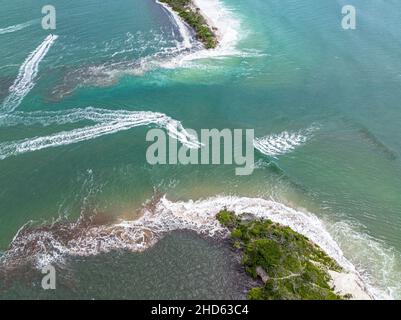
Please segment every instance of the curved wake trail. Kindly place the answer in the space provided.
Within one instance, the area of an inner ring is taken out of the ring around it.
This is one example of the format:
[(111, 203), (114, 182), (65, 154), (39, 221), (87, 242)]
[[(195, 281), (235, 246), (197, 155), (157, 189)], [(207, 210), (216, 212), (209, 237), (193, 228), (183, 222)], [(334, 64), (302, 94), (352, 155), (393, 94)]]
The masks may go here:
[(0, 35), (15, 32), (21, 30), (34, 24), (38, 20), (33, 20), (27, 22), (15, 25), (4, 28), (0, 28)]
[(37, 75), (38, 71), (39, 65), (42, 60), (46, 55), (52, 45), (58, 37), (57, 35), (48, 35), (44, 40), (28, 57), (21, 66), (17, 77), (13, 84), (9, 89), (9, 95), (4, 101), (0, 108), (0, 113), (11, 112), (15, 110), (19, 106), (23, 99), (35, 85), (34, 80)]
[(35, 125), (47, 126), (69, 124), (87, 121), (98, 123), (110, 122), (127, 119), (134, 112), (127, 110), (111, 110), (92, 107), (88, 107), (86, 108), (80, 108), (58, 111), (16, 112), (9, 114), (0, 115), (0, 127), (10, 127), (20, 125), (30, 126)]
[[(74, 109), (70, 111), (52, 112), (43, 112), (25, 113), (6, 115), (0, 118), (0, 125), (5, 124), (9, 125), (13, 122), (16, 125), (20, 123), (27, 124), (39, 124), (44, 126), (48, 126), (54, 124), (62, 124), (82, 122), (86, 120), (95, 122), (96, 124), (68, 131), (64, 131), (47, 136), (30, 138), (16, 141), (6, 142), (0, 143), (0, 160), (21, 154), (40, 150), (48, 148), (72, 144), (97, 138), (106, 135), (122, 131), (128, 130), (135, 127), (153, 125), (166, 129), (168, 134), (190, 148), (196, 148), (200, 147), (199, 141), (188, 133), (179, 121), (173, 119), (162, 113), (158, 113), (145, 111), (108, 110), (93, 108), (85, 109)], [(12, 121), (7, 121), (9, 117)]]
[[(84, 122), (93, 122), (94, 125), (62, 132), (47, 136), (27, 139), (16, 141), (0, 143), (0, 160), (13, 156), (29, 152), (36, 151), (47, 148), (71, 144), (93, 139), (105, 135), (127, 130), (137, 126), (155, 125), (167, 130), (168, 134), (190, 148), (197, 148), (201, 147), (201, 143), (187, 132), (180, 122), (171, 118), (164, 114), (160, 113), (141, 111), (117, 110), (111, 110), (92, 107), (88, 107), (84, 109), (75, 109), (60, 111), (15, 112), (13, 113), (0, 115), (0, 127), (8, 127), (20, 125), (29, 126), (38, 125), (42, 126), (61, 125)], [(281, 155), (291, 152), (296, 148), (305, 143), (309, 138), (310, 134), (314, 128), (310, 128), (296, 133), (290, 133), (286, 131), (281, 133), (254, 139), (254, 148), (258, 150), (265, 155), (276, 158)]]
[(292, 133), (285, 131), (278, 134), (270, 135), (259, 138), (254, 138), (254, 147), (263, 154), (272, 157), (276, 158), (278, 156), (294, 151), (294, 149), (304, 144), (309, 138), (311, 132), (315, 129), (310, 129)]

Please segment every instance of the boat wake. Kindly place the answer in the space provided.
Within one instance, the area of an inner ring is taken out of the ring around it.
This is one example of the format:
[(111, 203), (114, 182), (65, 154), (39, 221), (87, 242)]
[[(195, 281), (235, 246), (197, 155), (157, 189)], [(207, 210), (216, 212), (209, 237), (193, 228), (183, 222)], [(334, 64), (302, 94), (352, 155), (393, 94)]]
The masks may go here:
[(28, 125), (38, 124), (44, 126), (57, 125), (87, 121), (95, 122), (95, 124), (68, 131), (64, 131), (47, 136), (30, 138), (17, 141), (7, 142), (0, 143), (0, 160), (21, 154), (41, 150), (47, 148), (67, 145), (93, 139), (110, 134), (131, 129), (135, 127), (153, 125), (157, 127), (166, 129), (168, 135), (190, 148), (199, 148), (200, 144), (196, 137), (189, 134), (179, 121), (173, 119), (162, 113), (146, 111), (110, 110), (89, 107), (85, 109), (73, 109), (69, 111), (56, 111), (25, 113), (18, 113), (0, 116), (0, 126), (9, 126), (21, 124)]
[[(0, 127), (9, 127), (21, 125), (28, 126), (45, 126), (91, 122), (95, 124), (68, 131), (64, 131), (47, 136), (30, 138), (14, 141), (0, 143), (0, 160), (26, 153), (53, 147), (63, 146), (93, 139), (106, 135), (128, 130), (140, 126), (148, 126), (152, 125), (156, 127), (166, 129), (169, 136), (179, 141), (184, 145), (190, 148), (198, 148), (203, 145), (184, 128), (181, 122), (161, 113), (146, 111), (112, 110), (90, 107), (58, 111), (14, 112), (0, 115)], [(254, 139), (254, 148), (263, 154), (275, 158), (293, 151), (308, 140), (314, 128), (310, 128), (296, 133), (289, 133), (285, 131), (281, 133)]]
[[(0, 115), (0, 127), (8, 127), (21, 125), (28, 126), (38, 125), (42, 126), (61, 125), (77, 123), (93, 122), (94, 124), (71, 130), (59, 132), (48, 136), (29, 138), (21, 140), (0, 143), (0, 160), (26, 153), (53, 147), (63, 146), (93, 139), (106, 135), (128, 130), (140, 126), (148, 126), (152, 125), (156, 127), (166, 129), (169, 136), (179, 141), (184, 145), (190, 148), (199, 148), (203, 145), (184, 128), (181, 122), (161, 113), (146, 111), (112, 110), (90, 107), (82, 109), (78, 108), (69, 110), (58, 111), (17, 112)], [(282, 133), (254, 139), (254, 148), (258, 150), (265, 155), (276, 158), (281, 155), (291, 152), (297, 147), (303, 144), (307, 141), (312, 129), (302, 131), (305, 133), (290, 133), (286, 131)]]
[(38, 21), (39, 20), (32, 20), (27, 22), (15, 25), (4, 28), (0, 28), (0, 35), (4, 34), (11, 33), (24, 29), (32, 25)]
[(286, 154), (293, 151), (298, 147), (302, 145), (308, 141), (312, 133), (316, 129), (312, 127), (306, 130), (302, 130), (298, 132), (293, 132), (293, 133), (285, 131), (281, 133), (266, 136), (254, 139), (254, 147), (263, 154), (272, 157), (277, 158), (278, 156)]
[(5, 113), (14, 111), (20, 104), (24, 98), (35, 85), (34, 81), (37, 75), (40, 63), (46, 55), (51, 47), (58, 37), (57, 35), (48, 35), (44, 40), (28, 57), (21, 66), (18, 75), (13, 84), (9, 89), (9, 94), (6, 98), (3, 103), (0, 107), (0, 113)]

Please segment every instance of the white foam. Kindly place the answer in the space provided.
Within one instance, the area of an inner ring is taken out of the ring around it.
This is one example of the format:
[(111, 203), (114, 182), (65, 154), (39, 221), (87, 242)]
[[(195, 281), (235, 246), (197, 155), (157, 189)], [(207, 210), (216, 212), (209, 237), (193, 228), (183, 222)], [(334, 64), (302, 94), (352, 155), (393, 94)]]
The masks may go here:
[(193, 2), (195, 6), (199, 8), (202, 14), (206, 19), (208, 23), (211, 27), (217, 28), (216, 34), (219, 42), (217, 47), (213, 49), (206, 49), (200, 46), (193, 48), (195, 49), (188, 52), (182, 52), (174, 56), (159, 62), (157, 65), (158, 67), (171, 69), (179, 67), (183, 67), (198, 60), (209, 59), (219, 59), (232, 56), (246, 56), (250, 54), (237, 49), (237, 45), (241, 38), (241, 34), (244, 35), (245, 31), (241, 29), (241, 25), (239, 19), (235, 16), (233, 10), (228, 9), (220, 0), (194, 0)]
[[(219, 0), (192, 0), (193, 4), (198, 8), (199, 8), (202, 15), (207, 21), (210, 27), (218, 29), (216, 31), (218, 39), (218, 46), (214, 49), (205, 49), (194, 52), (187, 53), (171, 61), (177, 63), (206, 58), (213, 58), (237, 55), (242, 55), (241, 51), (236, 49), (237, 44), (241, 38), (241, 34), (245, 34), (244, 30), (241, 30), (241, 24), (238, 18), (234, 15), (234, 11), (226, 6)], [(194, 40), (185, 22), (167, 5), (156, 0), (156, 2), (166, 8), (173, 17), (175, 22), (179, 28), (181, 36), (184, 38), (185, 43), (187, 43), (187, 48), (194, 48), (193, 44)]]
[(188, 27), (182, 20), (175, 11), (170, 8), (167, 4), (156, 0), (156, 4), (157, 3), (163, 7), (171, 16), (178, 29), (183, 40), (181, 44), (179, 44), (179, 49), (189, 49), (193, 47), (193, 37), (192, 37), (190, 29)]
[(34, 24), (38, 20), (34, 20), (19, 24), (18, 24), (4, 28), (0, 28), (0, 35), (4, 34), (11, 33), (21, 30)]
[(31, 126), (32, 125), (39, 125), (43, 126), (58, 125), (81, 122), (85, 120), (100, 123), (111, 122), (121, 120), (130, 116), (135, 112), (127, 110), (112, 110), (93, 107), (89, 107), (85, 108), (79, 108), (57, 111), (13, 112), (15, 113), (0, 115), (0, 127), (9, 127), (19, 125)]
[[(143, 225), (159, 231), (165, 230), (170, 231), (180, 229), (188, 229), (211, 236), (224, 234), (224, 231), (214, 217), (223, 207), (238, 214), (243, 213), (250, 213), (260, 218), (266, 218), (285, 226), (289, 226), (293, 230), (307, 237), (322, 248), (326, 253), (340, 264), (346, 272), (353, 274), (364, 287), (361, 288), (377, 299), (389, 299), (400, 295), (398, 281), (389, 282), (387, 281), (381, 282), (380, 275), (388, 274), (389, 270), (379, 270), (386, 265), (377, 264), (376, 259), (384, 263), (392, 257), (382, 246), (378, 246), (378, 250), (371, 252), (369, 243), (378, 243), (371, 238), (369, 242), (359, 241), (357, 250), (347, 250), (347, 254), (357, 261), (356, 255), (362, 260), (357, 263), (358, 268), (346, 258), (342, 250), (329, 231), (326, 224), (309, 212), (299, 211), (277, 202), (258, 198), (237, 197), (229, 196), (219, 196), (203, 200), (182, 202), (172, 202), (165, 198), (161, 199), (154, 210), (157, 214), (145, 214), (140, 220)], [(350, 238), (366, 237), (348, 226), (347, 232), (342, 235), (342, 241), (349, 242)], [(372, 272), (371, 264), (379, 265), (378, 274)], [(395, 271), (391, 277), (395, 279), (399, 278), (400, 270), (389, 269)], [(329, 230), (340, 230), (335, 224)], [(361, 247), (365, 251), (360, 255)], [(382, 256), (376, 256), (381, 252)], [(384, 254), (386, 258), (382, 259)]]
[(272, 157), (276, 157), (293, 151), (298, 147), (304, 144), (309, 138), (313, 128), (310, 129), (292, 133), (287, 131), (277, 134), (269, 135), (259, 138), (254, 138), (254, 147), (259, 151), (265, 155)]
[[(157, 53), (142, 57), (134, 61), (125, 61), (113, 63), (107, 63), (82, 69), (83, 77), (80, 76), (80, 81), (79, 85), (97, 85), (102, 86), (114, 84), (122, 75), (142, 76), (147, 72), (157, 69), (171, 69), (192, 67), (202, 68), (206, 66), (202, 63), (204, 59), (221, 59), (236, 56), (245, 57), (262, 55), (256, 50), (238, 50), (237, 45), (240, 40), (246, 33), (234, 11), (226, 7), (221, 1), (211, 0), (196, 1), (196, 5), (201, 9), (202, 13), (213, 27), (218, 28), (219, 45), (214, 49), (205, 49), (201, 43), (195, 39), (194, 33), (180, 17), (167, 5), (156, 0), (156, 2), (165, 9), (172, 22), (178, 28), (182, 41), (177, 41), (171, 46), (163, 47), (159, 49)], [(132, 43), (128, 48), (120, 48), (109, 56), (111, 59), (117, 55), (132, 50)], [(158, 36), (156, 40), (157, 45), (160, 45), (160, 39)], [(155, 45), (147, 42), (146, 46), (151, 47)], [(71, 77), (78, 78), (75, 74), (71, 74)], [(71, 89), (66, 92), (70, 93)]]
[[(93, 125), (68, 131), (61, 132), (47, 136), (30, 138), (17, 141), (7, 142), (0, 143), (0, 160), (21, 154), (40, 150), (52, 147), (56, 147), (80, 142), (97, 138), (106, 135), (130, 129), (139, 126), (143, 126), (154, 125), (166, 129), (168, 134), (190, 148), (197, 148), (201, 145), (198, 140), (187, 132), (180, 122), (169, 117), (164, 114), (145, 111), (110, 110), (91, 108), (85, 109), (74, 109), (70, 111), (35, 113), (28, 113), (23, 116), (17, 115), (3, 115), (2, 120), (0, 117), (0, 123), (8, 124), (12, 123), (16, 124), (20, 121), (25, 124), (39, 123), (43, 125), (73, 123), (86, 120), (99, 122)], [(13, 120), (8, 121), (8, 117)]]
[(38, 72), (39, 64), (46, 55), (50, 48), (57, 38), (57, 35), (48, 35), (44, 40), (28, 57), (21, 66), (17, 77), (13, 84), (9, 89), (9, 94), (4, 101), (0, 108), (0, 112), (11, 112), (15, 110), (19, 105), (23, 99), (35, 85), (34, 81), (36, 76)]
[(328, 229), (338, 244), (347, 252), (351, 254), (351, 260), (357, 267), (364, 282), (371, 285), (371, 292), (379, 299), (386, 299), (390, 298), (401, 299), (401, 285), (400, 281), (401, 275), (401, 254), (393, 248), (389, 247), (384, 243), (374, 238), (363, 232), (355, 231), (362, 228), (349, 221), (342, 221), (328, 225)]
[(348, 270), (353, 270), (352, 266), (344, 256), (341, 250), (329, 234), (319, 219), (314, 215), (295, 210), (275, 201), (258, 198), (239, 197), (229, 196), (217, 196), (204, 200), (181, 202), (172, 202), (163, 197), (156, 208), (163, 216), (170, 215), (173, 221), (184, 220), (186, 224), (196, 225), (195, 229), (206, 229), (210, 235), (221, 229), (214, 217), (223, 207), (238, 214), (246, 212), (254, 215), (259, 218), (267, 218), (277, 223), (290, 227), (295, 231), (306, 236), (321, 247), (328, 254), (340, 264)]
[[(0, 127), (8, 127), (18, 125), (33, 125), (38, 124), (43, 126), (58, 125), (88, 121), (95, 122), (97, 125), (90, 126), (43, 137), (38, 137), (17, 141), (0, 143), (0, 159), (4, 159), (8, 157), (32, 151), (36, 151), (42, 149), (75, 143), (96, 138), (108, 134), (130, 129), (137, 126), (153, 124), (165, 128), (170, 136), (180, 141), (187, 146), (191, 148), (197, 148), (201, 145), (198, 140), (187, 132), (180, 122), (169, 117), (164, 114), (151, 112), (122, 110), (112, 110), (90, 107), (83, 109), (75, 109), (60, 111), (17, 112), (13, 113), (0, 115)], [(286, 131), (281, 133), (254, 139), (254, 147), (262, 153), (268, 156), (275, 157), (291, 152), (297, 147), (306, 142), (314, 128), (310, 128), (293, 134)]]
[(228, 231), (220, 225), (215, 216), (219, 211), (225, 208), (238, 214), (249, 213), (259, 218), (266, 218), (288, 227), (305, 236), (318, 245), (331, 257), (337, 261), (347, 272), (354, 275), (358, 282), (366, 285), (363, 289), (375, 298), (392, 297), (378, 289), (373, 290), (367, 277), (361, 278), (359, 271), (344, 255), (342, 250), (327, 230), (325, 224), (314, 215), (307, 212), (296, 210), (275, 201), (266, 199), (228, 196), (218, 196), (201, 200), (172, 202), (165, 197), (144, 207), (141, 218), (134, 220), (124, 220), (106, 225), (80, 226), (80, 221), (62, 226), (53, 230), (52, 227), (27, 230), (20, 230), (7, 251), (3, 255), (2, 262), (9, 265), (33, 259), (38, 268), (54, 262), (63, 263), (66, 256), (82, 256), (95, 255), (116, 250), (126, 250), (134, 252), (140, 252), (152, 246), (168, 232), (176, 230), (192, 230), (203, 235), (213, 237), (224, 237), (228, 235)]
[(236, 47), (242, 35), (246, 34), (243, 29), (240, 33), (240, 22), (234, 14), (233, 10), (228, 9), (223, 3), (217, 0), (210, 0), (194, 1), (194, 4), (201, 9), (202, 14), (208, 21), (211, 26), (217, 28), (219, 43), (215, 49), (205, 49), (201, 43), (195, 39), (193, 32), (181, 18), (167, 5), (156, 0), (156, 2), (165, 8), (174, 23), (177, 27), (183, 40), (177, 43), (175, 48), (162, 48), (158, 53), (142, 58), (132, 66), (127, 65), (123, 69), (119, 68), (115, 69), (113, 65), (100, 67), (99, 72), (114, 79), (122, 74), (142, 75), (146, 72), (155, 68), (174, 69), (180, 67), (192, 66), (191, 63), (195, 61), (209, 58), (216, 59), (232, 56), (253, 56), (259, 54), (255, 52), (250, 53), (239, 50)]
[(241, 33), (244, 35), (245, 31), (241, 29), (241, 24), (239, 19), (234, 14), (233, 10), (224, 5), (220, 0), (193, 0), (194, 5), (198, 7), (203, 15), (211, 26), (217, 28), (217, 31), (219, 43), (218, 47), (212, 51), (212, 56), (221, 55), (231, 55), (240, 53), (236, 50), (236, 46), (241, 38)]

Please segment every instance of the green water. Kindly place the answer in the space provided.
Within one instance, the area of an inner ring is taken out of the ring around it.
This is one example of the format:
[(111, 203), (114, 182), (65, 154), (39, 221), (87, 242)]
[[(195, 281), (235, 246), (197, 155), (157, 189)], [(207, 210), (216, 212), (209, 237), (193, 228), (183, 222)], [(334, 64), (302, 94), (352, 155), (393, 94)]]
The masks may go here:
[[(155, 188), (172, 200), (187, 200), (219, 194), (271, 198), (295, 208), (308, 210), (323, 220), (348, 259), (380, 290), (397, 298), (401, 297), (399, 282), (401, 275), (401, 161), (400, 124), (401, 78), (401, 4), (397, 1), (353, 0), (358, 13), (357, 30), (346, 31), (341, 28), (341, 7), (348, 1), (320, 0), (265, 0), (223, 1), (240, 25), (241, 36), (235, 47), (241, 54), (227, 55), (218, 59), (206, 58), (167, 68), (151, 64), (153, 60), (169, 58), (157, 53), (175, 48), (179, 33), (166, 12), (152, 0), (82, 1), (56, 1), (52, 2), (57, 10), (57, 28), (53, 33), (59, 36), (40, 63), (34, 87), (29, 91), (15, 111), (22, 114), (34, 111), (59, 111), (92, 106), (112, 110), (150, 111), (163, 113), (179, 121), (187, 128), (254, 128), (256, 137), (316, 128), (308, 141), (291, 152), (279, 156), (274, 160), (282, 170), (280, 174), (263, 165), (250, 176), (235, 176), (233, 166), (151, 166), (146, 162), (145, 153), (148, 146), (145, 137), (148, 127), (141, 126), (92, 139), (7, 157), (0, 161), (0, 248), (5, 251), (19, 228), (29, 220), (49, 221), (64, 214), (74, 220), (86, 206), (112, 216), (134, 217), (136, 208), (153, 196)], [(0, 101), (6, 98), (22, 64), (31, 52), (41, 44), (50, 32), (42, 30), (38, 21), (25, 29), (0, 35)], [(83, 122), (66, 124), (0, 126), (0, 154), (5, 152), (5, 143), (72, 130), (88, 124)], [(46, 1), (0, 1), (0, 29), (42, 17), (40, 11)], [(266, 163), (271, 159), (255, 150), (256, 160)], [(101, 265), (102, 256), (81, 263)], [(113, 268), (105, 257), (105, 272), (112, 272)], [(205, 255), (214, 250), (205, 247)], [(138, 292), (146, 284), (140, 282)], [(202, 296), (212, 297), (211, 291)], [(171, 252), (163, 252), (167, 259)]]

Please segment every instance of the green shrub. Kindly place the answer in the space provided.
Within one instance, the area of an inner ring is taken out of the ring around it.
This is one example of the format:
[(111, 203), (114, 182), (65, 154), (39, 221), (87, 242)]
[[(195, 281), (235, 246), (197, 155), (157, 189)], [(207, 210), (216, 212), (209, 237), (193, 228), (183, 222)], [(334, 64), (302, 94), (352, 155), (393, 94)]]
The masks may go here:
[(276, 224), (269, 220), (243, 220), (232, 212), (223, 209), (216, 217), (220, 223), (231, 231), (231, 237), (234, 247), (242, 250), (242, 262), (247, 273), (254, 278), (258, 277), (256, 269), (261, 266), (269, 276), (269, 280), (261, 287), (252, 288), (247, 295), (249, 299), (263, 300), (280, 299), (311, 299), (315, 300), (326, 299), (341, 299), (330, 286), (330, 277), (327, 270), (341, 271), (341, 267), (318, 247), (307, 238), (297, 233), (290, 228)]
[(215, 48), (218, 43), (216, 37), (214, 33), (208, 25), (206, 21), (203, 16), (199, 13), (192, 10), (190, 6), (191, 4), (191, 0), (160, 0), (160, 1), (169, 5), (189, 26), (193, 28), (195, 32), (197, 37), (204, 45), (208, 49)]

